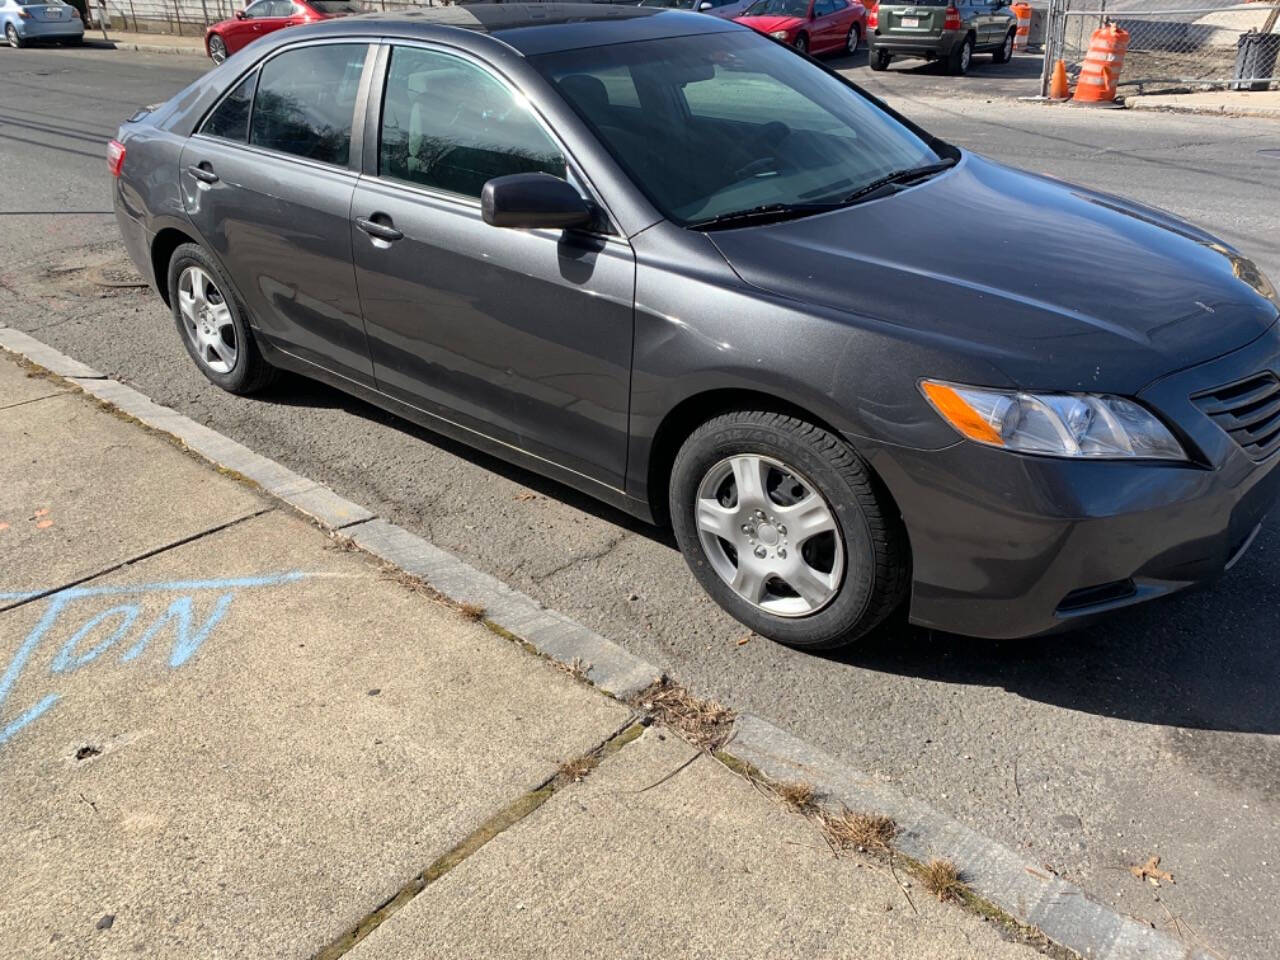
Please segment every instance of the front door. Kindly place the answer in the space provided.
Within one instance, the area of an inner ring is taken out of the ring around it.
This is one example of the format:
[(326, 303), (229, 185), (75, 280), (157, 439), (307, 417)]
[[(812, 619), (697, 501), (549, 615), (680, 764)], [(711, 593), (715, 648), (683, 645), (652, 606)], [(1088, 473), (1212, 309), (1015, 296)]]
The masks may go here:
[(353, 120), (369, 44), (348, 42), (309, 44), (290, 48), (266, 61), (223, 99), (184, 148), (181, 163), (182, 192), (187, 214), (203, 240), (228, 271), (256, 329), (276, 347), (365, 384), (372, 384), (372, 370), (356, 291), (349, 224), (351, 204), (358, 175), (351, 157), (358, 159), (358, 135), (353, 145)]
[(468, 59), (425, 46), (404, 45), (390, 48), (379, 128), (376, 170), (367, 170), (355, 193), (352, 230), (357, 277), (378, 387), (384, 392), (461, 425), (620, 489), (625, 471), (633, 313), (634, 259), (629, 243), (604, 231), (518, 231), (491, 227), (482, 220), (479, 197), (485, 181), (506, 174), (538, 171), (572, 179), (565, 153), (523, 100), (484, 67)]

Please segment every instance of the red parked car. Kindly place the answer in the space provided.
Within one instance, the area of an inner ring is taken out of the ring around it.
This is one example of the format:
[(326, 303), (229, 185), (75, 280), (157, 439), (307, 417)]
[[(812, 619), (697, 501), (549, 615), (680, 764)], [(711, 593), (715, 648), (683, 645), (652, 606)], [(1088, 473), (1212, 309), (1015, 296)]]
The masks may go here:
[(207, 28), (205, 40), (206, 52), (215, 63), (220, 63), (259, 37), (282, 28), (350, 14), (365, 12), (355, 0), (257, 0), (236, 13), (234, 18), (217, 23)]
[(741, 16), (734, 18), (738, 22), (791, 45), (801, 52), (814, 54), (837, 51), (853, 53), (865, 35), (867, 10), (859, 0), (758, 0)]

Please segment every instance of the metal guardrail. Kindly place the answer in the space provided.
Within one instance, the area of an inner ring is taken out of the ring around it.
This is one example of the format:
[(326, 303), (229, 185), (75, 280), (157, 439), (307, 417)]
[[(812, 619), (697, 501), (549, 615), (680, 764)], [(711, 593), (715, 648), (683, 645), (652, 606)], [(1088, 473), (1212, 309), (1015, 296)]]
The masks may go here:
[(1047, 94), (1052, 63), (1062, 58), (1070, 75), (1077, 74), (1086, 54), (1093, 31), (1109, 22), (1129, 32), (1130, 39), (1119, 84), (1143, 88), (1238, 89), (1265, 89), (1280, 86), (1280, 33), (1276, 33), (1280, 2), (1220, 2), (1197, 5), (1145, 3), (1141, 0), (1120, 0), (1112, 5), (1096, 0), (1051, 0), (1046, 37), (1046, 53), (1041, 94)]

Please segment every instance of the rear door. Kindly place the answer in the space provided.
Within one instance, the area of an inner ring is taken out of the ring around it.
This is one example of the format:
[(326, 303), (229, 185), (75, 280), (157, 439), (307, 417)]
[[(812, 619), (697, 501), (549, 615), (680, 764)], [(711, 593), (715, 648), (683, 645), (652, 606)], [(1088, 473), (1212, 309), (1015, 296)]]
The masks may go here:
[(810, 47), (812, 51), (827, 51), (841, 46), (845, 43), (839, 13), (843, 5), (841, 0), (815, 0), (812, 9)]
[(635, 270), (631, 245), (608, 230), (510, 230), (491, 227), (482, 220), (479, 198), (484, 182), (500, 175), (536, 171), (567, 178), (588, 195), (566, 152), (522, 96), (486, 66), (459, 54), (423, 44), (387, 46), (384, 93), (372, 89), (369, 102), (382, 104), (381, 117), (367, 135), (365, 172), (355, 193), (351, 227), (358, 284), (379, 389), (414, 406), (620, 489), (625, 474)]
[(965, 0), (959, 8), (963, 19), (971, 24), (975, 31), (976, 43), (983, 47), (995, 44), (995, 5), (994, 0)]
[(355, 123), (356, 105), (369, 80), (363, 73), (371, 45), (346, 41), (297, 44), (275, 54), (244, 78), (213, 110), (183, 149), (180, 175), (184, 204), (193, 226), (225, 267), (259, 333), (279, 349), (363, 383), (372, 384), (372, 373), (355, 284), (349, 223), (363, 132)]

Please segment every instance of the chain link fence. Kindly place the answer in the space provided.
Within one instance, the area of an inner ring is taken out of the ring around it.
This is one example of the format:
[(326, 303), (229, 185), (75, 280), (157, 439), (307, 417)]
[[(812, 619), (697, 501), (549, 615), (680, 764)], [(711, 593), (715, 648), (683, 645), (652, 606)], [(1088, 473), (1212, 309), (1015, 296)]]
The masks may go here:
[[(117, 29), (191, 36), (203, 36), (206, 26), (234, 17), (235, 11), (244, 9), (252, 0), (104, 0), (109, 25)], [(359, 0), (360, 6), (370, 12), (445, 5), (449, 0)], [(99, 0), (88, 0), (89, 12), (96, 25), (102, 7)]]
[(1241, 2), (1219, 0), (1084, 0), (1052, 0), (1047, 20), (1045, 69), (1042, 94), (1047, 94), (1049, 74), (1056, 59), (1063, 59), (1071, 76), (1078, 74), (1094, 30), (1110, 22), (1131, 35), (1119, 82), (1120, 86), (1137, 86), (1140, 91), (1219, 88), (1258, 90), (1280, 86), (1276, 71), (1277, 54), (1280, 50), (1280, 0)]

